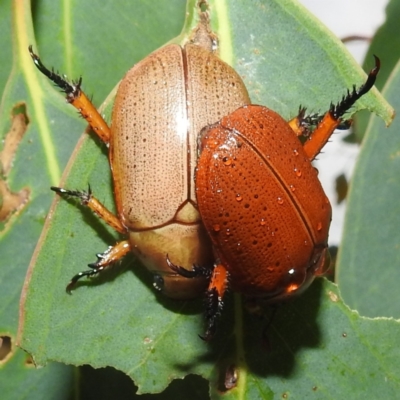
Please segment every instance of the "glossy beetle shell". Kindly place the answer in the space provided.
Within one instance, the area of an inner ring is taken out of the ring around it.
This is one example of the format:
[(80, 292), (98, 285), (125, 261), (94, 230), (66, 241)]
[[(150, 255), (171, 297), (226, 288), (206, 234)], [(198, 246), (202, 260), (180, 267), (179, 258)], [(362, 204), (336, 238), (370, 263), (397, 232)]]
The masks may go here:
[(331, 207), (318, 179), (317, 172), (304, 152), (302, 145), (286, 121), (276, 113), (265, 107), (251, 105), (240, 108), (204, 132), (200, 143), (201, 151), (196, 176), (196, 188), (199, 209), (205, 226), (210, 235), (218, 256), (229, 272), (233, 289), (252, 296), (262, 296), (270, 300), (279, 300), (301, 291), (307, 287), (321, 268), (324, 259), (331, 216)]
[(175, 263), (189, 269), (195, 264), (211, 267), (214, 261), (211, 244), (197, 208), (194, 184), (194, 172), (197, 161), (197, 137), (202, 128), (217, 121), (250, 101), (245, 87), (241, 79), (233, 69), (208, 50), (192, 43), (183, 48), (177, 45), (169, 45), (153, 53), (132, 68), (121, 81), (115, 100), (111, 125), (110, 160), (114, 182), (115, 198), (120, 219), (129, 230), (133, 249), (148, 269), (163, 278), (164, 291), (169, 297), (180, 298), (196, 297), (205, 289), (207, 282), (202, 278), (189, 280), (172, 273), (166, 262), (166, 255)]

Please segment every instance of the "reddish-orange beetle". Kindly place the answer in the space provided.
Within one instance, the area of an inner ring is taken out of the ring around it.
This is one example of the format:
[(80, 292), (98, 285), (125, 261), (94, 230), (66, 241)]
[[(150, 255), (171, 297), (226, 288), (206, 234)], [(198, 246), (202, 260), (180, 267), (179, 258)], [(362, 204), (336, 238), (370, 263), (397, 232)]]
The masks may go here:
[[(71, 83), (46, 68), (30, 47), (30, 52), (37, 68), (66, 93), (68, 102), (78, 109), (97, 135), (110, 146), (109, 158), (113, 174), (115, 200), (119, 216), (111, 214), (91, 193), (52, 188), (57, 193), (78, 198), (117, 231), (129, 237), (100, 254), (89, 270), (75, 275), (67, 287), (68, 292), (79, 278), (97, 274), (130, 251), (134, 252), (155, 275), (155, 286), (170, 297), (186, 299), (196, 297), (207, 288), (207, 314), (208, 324), (205, 339), (212, 338), (229, 275), (233, 290), (272, 301), (282, 300), (305, 289), (323, 268), (331, 213), (330, 205), (321, 187), (311, 161), (322, 148), (349, 108), (373, 86), (379, 67), (378, 59), (365, 84), (358, 90), (354, 89), (322, 117), (305, 117), (303, 109), (297, 118), (287, 123), (279, 115), (264, 107), (251, 105), (246, 89), (238, 74), (212, 52), (213, 39), (204, 13), (192, 41), (184, 46), (170, 45), (158, 50), (132, 68), (121, 82), (115, 100), (110, 128), (80, 88), (81, 82)], [(297, 137), (307, 131), (310, 122), (318, 125), (303, 146)], [(171, 143), (171, 151), (163, 152), (163, 146)], [(157, 156), (162, 159), (155, 171)]]
[[(196, 170), (196, 192), (199, 210), (205, 227), (212, 241), (216, 260), (208, 291), (207, 317), (209, 321), (205, 339), (211, 338), (215, 329), (215, 320), (222, 307), (222, 300), (228, 281), (233, 290), (254, 298), (261, 298), (268, 302), (276, 302), (300, 293), (310, 285), (315, 276), (323, 274), (329, 265), (329, 255), (327, 251), (328, 232), (331, 219), (331, 206), (318, 179), (317, 172), (311, 163), (341, 122), (341, 117), (359, 98), (370, 90), (373, 85), (381, 62), (375, 57), (376, 64), (369, 74), (367, 82), (359, 89), (354, 88), (336, 105), (332, 105), (323, 117), (313, 116), (320, 122), (303, 146), (296, 135), (303, 134), (307, 124), (303, 109), (298, 117), (288, 123), (275, 112), (265, 107), (254, 105), (243, 106), (213, 125), (205, 128), (199, 138), (199, 158)], [(188, 278), (209, 274), (208, 270), (195, 266), (191, 273), (169, 261), (171, 268)]]

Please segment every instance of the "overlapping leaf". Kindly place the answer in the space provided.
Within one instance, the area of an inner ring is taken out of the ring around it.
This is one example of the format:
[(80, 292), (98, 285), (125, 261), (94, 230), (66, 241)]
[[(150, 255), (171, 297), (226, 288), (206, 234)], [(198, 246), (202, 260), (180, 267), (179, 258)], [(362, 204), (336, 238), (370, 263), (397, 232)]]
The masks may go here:
[[(400, 242), (398, 228), (400, 221), (400, 212), (398, 201), (400, 190), (399, 174), (400, 170), (400, 121), (397, 117), (388, 129), (378, 118), (372, 117), (368, 126), (354, 174), (350, 192), (348, 198), (348, 207), (343, 242), (339, 255), (338, 270), (338, 281), (341, 286), (345, 300), (364, 315), (400, 318), (399, 275), (400, 260), (399, 249)], [(388, 80), (383, 90), (385, 96), (398, 111), (400, 107), (400, 63), (398, 63)]]

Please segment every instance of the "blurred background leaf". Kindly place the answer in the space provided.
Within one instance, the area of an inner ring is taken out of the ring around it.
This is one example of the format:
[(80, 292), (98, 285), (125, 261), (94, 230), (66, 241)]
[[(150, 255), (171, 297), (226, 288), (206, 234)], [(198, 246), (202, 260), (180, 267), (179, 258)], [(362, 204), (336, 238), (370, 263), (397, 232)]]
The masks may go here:
[[(400, 212), (398, 199), (400, 195), (400, 121), (397, 117), (388, 129), (379, 118), (371, 116), (362, 145), (350, 187), (343, 241), (340, 248), (337, 269), (337, 280), (346, 303), (363, 315), (374, 317), (382, 316), (400, 318), (400, 297), (398, 289), (400, 282), (399, 270), (400, 260), (400, 238), (399, 234)], [(400, 62), (398, 62), (388, 79), (383, 90), (384, 97), (398, 110), (400, 109)]]

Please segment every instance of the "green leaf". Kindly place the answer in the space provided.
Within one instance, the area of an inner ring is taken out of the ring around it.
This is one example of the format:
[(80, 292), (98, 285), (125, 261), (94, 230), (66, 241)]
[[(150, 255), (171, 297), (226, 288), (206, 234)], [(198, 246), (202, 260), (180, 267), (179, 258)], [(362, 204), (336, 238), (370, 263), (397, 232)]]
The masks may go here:
[[(59, 183), (62, 172), (80, 135), (85, 127), (85, 123), (72, 108), (66, 106), (65, 99), (33, 66), (27, 49), (29, 44), (46, 48), (46, 43), (53, 45), (54, 55), (62, 54), (69, 33), (60, 29), (59, 34), (55, 36), (55, 30), (63, 25), (55, 17), (60, 9), (60, 3), (49, 1), (34, 1), (34, 22), (29, 1), (0, 1), (1, 54), (0, 77), (1, 100), (0, 105), (0, 150), (2, 154), (0, 161), (0, 217), (6, 203), (4, 195), (24, 193), (26, 202), (22, 202), (16, 207), (11, 207), (11, 215), (0, 219), (0, 279), (2, 289), (0, 293), (0, 336), (11, 340), (12, 349), (2, 347), (0, 359), (0, 384), (3, 399), (33, 398), (69, 398), (77, 377), (73, 367), (52, 363), (44, 369), (37, 370), (28, 362), (26, 353), (15, 346), (18, 326), (18, 307), (24, 278), (53, 196), (48, 187)], [(182, 23), (184, 9), (182, 1), (169, 1), (166, 6), (158, 8), (157, 13), (145, 12), (149, 20), (151, 14), (158, 14), (159, 21), (169, 14), (164, 10), (169, 9), (171, 23), (165, 23), (159, 35), (150, 44), (155, 47), (144, 49), (144, 55), (163, 43), (169, 33), (171, 38), (178, 33)], [(97, 45), (91, 32), (85, 29), (91, 17), (97, 18), (91, 7), (95, 7), (104, 20), (108, 12), (101, 2), (74, 7), (79, 16), (75, 15), (75, 40), (80, 46), (71, 45), (77, 50), (83, 43), (89, 49), (88, 40)], [(12, 126), (13, 116), (20, 112), (25, 116), (28, 124), (16, 149), (4, 156), (4, 143)], [(118, 81), (113, 74), (113, 64), (108, 62), (109, 81), (101, 81), (99, 93), (102, 99)], [(118, 65), (123, 72), (133, 63), (128, 52), (124, 65)], [(114, 26), (118, 20), (129, 14), (120, 9), (114, 15)], [(8, 159), (11, 167), (5, 174), (3, 159)], [(37, 36), (35, 41), (33, 21), (35, 25), (35, 32), (41, 31), (44, 36)], [(133, 34), (127, 30), (128, 37), (138, 37), (137, 30)], [(137, 6), (138, 20), (143, 16)], [(67, 6), (71, 6), (73, 2), (63, 2)], [(97, 24), (97, 32), (104, 27)], [(3, 351), (9, 355), (3, 360)], [(90, 68), (97, 70), (92, 61)], [(144, 45), (140, 46), (141, 52), (146, 45), (144, 40)], [(80, 74), (72, 68), (71, 73)], [(90, 53), (83, 53), (90, 59)], [(179, 9), (182, 17), (178, 17)], [(78, 35), (84, 35), (85, 40)], [(96, 89), (94, 84), (91, 90)]]
[(14, 348), (12, 357), (3, 364), (5, 365), (0, 364), (0, 385), (2, 390), (1, 397), (6, 400), (23, 399), (32, 399), (36, 400), (47, 399), (56, 399), (69, 400), (71, 396), (75, 379), (74, 372), (74, 368), (62, 364), (54, 363), (49, 364), (46, 368), (39, 369), (35, 369), (29, 357), (24, 351)]
[[(348, 304), (365, 316), (383, 316), (400, 318), (399, 295), (398, 287), (400, 283), (398, 269), (400, 262), (398, 228), (400, 221), (400, 214), (398, 198), (400, 194), (400, 185), (398, 177), (400, 169), (400, 139), (399, 134), (400, 120), (396, 118), (390, 127), (386, 128), (380, 120), (373, 116), (368, 126), (350, 188), (343, 240), (340, 250), (337, 271), (337, 276), (344, 298)], [(382, 92), (397, 110), (400, 106), (400, 63), (398, 61)]]
[[(365, 398), (366, 393), (389, 398), (399, 391), (397, 351), (392, 349), (399, 339), (397, 321), (366, 321), (348, 310), (338, 298), (335, 287), (324, 281), (317, 283), (303, 296), (280, 309), (268, 331), (270, 351), (262, 350), (261, 333), (265, 322), (243, 312), (239, 296), (228, 299), (216, 339), (208, 346), (196, 336), (204, 330), (201, 301), (179, 302), (165, 298), (154, 292), (150, 274), (131, 256), (98, 279), (82, 282), (72, 296), (65, 295), (65, 287), (72, 276), (94, 260), (95, 253), (103, 251), (118, 238), (88, 211), (78, 207), (74, 203), (57, 199), (53, 205), (28, 273), (23, 293), (19, 338), (21, 346), (33, 355), (35, 363), (42, 365), (54, 360), (74, 365), (89, 364), (97, 368), (111, 366), (130, 376), (143, 394), (160, 392), (174, 379), (197, 373), (211, 381), (211, 395), (218, 398), (218, 381), (232, 364), (239, 376), (238, 386), (224, 396), (234, 398), (270, 398), (291, 393), (300, 398), (310, 397), (315, 391), (320, 397)], [(339, 41), (294, 1), (249, 1), (211, 1), (212, 23), (221, 40), (221, 57), (233, 65), (244, 78), (254, 103), (266, 104), (288, 118), (295, 116), (300, 104), (312, 111), (327, 110), (331, 101), (337, 102), (353, 84), (360, 85), (367, 79)], [(34, 16), (36, 37), (42, 61), (73, 77), (84, 75), (84, 90), (95, 95), (96, 104), (116, 85), (128, 68), (147, 54), (178, 34), (186, 10), (182, 1), (158, 3), (138, 1), (122, 4), (98, 2), (67, 3), (61, 11), (50, 1), (35, 2)], [(42, 135), (50, 121), (60, 121), (47, 140), (58, 152), (56, 157), (40, 151), (42, 170), (49, 171), (46, 186), (54, 181), (51, 157), (58, 160), (69, 151), (82, 125), (72, 127), (72, 111), (66, 106), (62, 108), (63, 99), (27, 60), (19, 68), (29, 68), (29, 84), (37, 86), (44, 96), (34, 96), (31, 124)], [(66, 168), (62, 186), (74, 189), (86, 189), (89, 182), (94, 193), (109, 208), (113, 208), (111, 181), (105, 146), (88, 136), (83, 136)], [(366, 107), (390, 122), (393, 110), (374, 89), (356, 105), (353, 111)], [(193, 22), (193, 8), (188, 8), (188, 20)], [(14, 238), (12, 256), (20, 242)], [(40, 169), (32, 170), (32, 175), (38, 177)], [(40, 108), (49, 115), (42, 119)]]
[(0, 26), (2, 33), (0, 36), (0, 44), (2, 51), (2, 62), (0, 68), (0, 88), (4, 88), (8, 77), (10, 73), (12, 62), (11, 31), (11, 0), (5, 0), (0, 3)]
[[(326, 112), (331, 102), (337, 103), (352, 85), (360, 85), (365, 82), (366, 77), (339, 39), (332, 34), (325, 26), (296, 1), (288, 0), (276, 0), (274, 1), (241, 1), (215, 2), (214, 26), (219, 35), (221, 44), (221, 57), (234, 67), (244, 79), (253, 103), (265, 105), (276, 111), (286, 119), (296, 117), (300, 105), (307, 107), (309, 112)], [(378, 114), (388, 124), (393, 117), (393, 111), (378, 92), (374, 89), (351, 109), (352, 113), (365, 108)], [(375, 65), (372, 55), (369, 60), (370, 69)]]
[[(0, 106), (0, 133), (1, 139), (0, 160), (0, 280), (2, 288), (0, 292), (0, 383), (2, 399), (19, 399), (28, 397), (32, 399), (55, 398), (68, 398), (71, 394), (74, 368), (59, 364), (52, 364), (46, 369), (36, 370), (27, 354), (16, 347), (16, 341), (18, 318), (18, 306), (24, 277), (37, 240), (41, 231), (50, 202), (50, 196), (44, 194), (47, 190), (50, 178), (44, 161), (44, 137), (39, 134), (37, 127), (31, 125), (29, 119), (33, 112), (34, 105), (30, 96), (32, 87), (27, 84), (27, 77), (31, 66), (29, 62), (23, 65), (26, 59), (19, 53), (21, 40), (28, 37), (33, 38), (30, 19), (30, 8), (28, 2), (14, 2), (13, 6), (14, 14), (12, 19), (12, 1), (1, 1), (0, 6), (0, 29), (2, 33), (0, 40), (2, 57), (0, 69), (0, 87), (2, 91)], [(46, 100), (46, 119), (58, 118), (55, 127), (62, 123), (62, 117), (57, 111), (57, 102), (52, 103), (50, 95)], [(63, 168), (69, 155), (59, 151), (59, 170)], [(74, 143), (70, 141), (64, 145), (64, 151), (72, 151)], [(80, 129), (79, 125), (67, 118), (69, 126), (74, 129)], [(67, 139), (54, 138), (58, 146)], [(65, 108), (62, 99), (58, 97), (59, 108)]]

